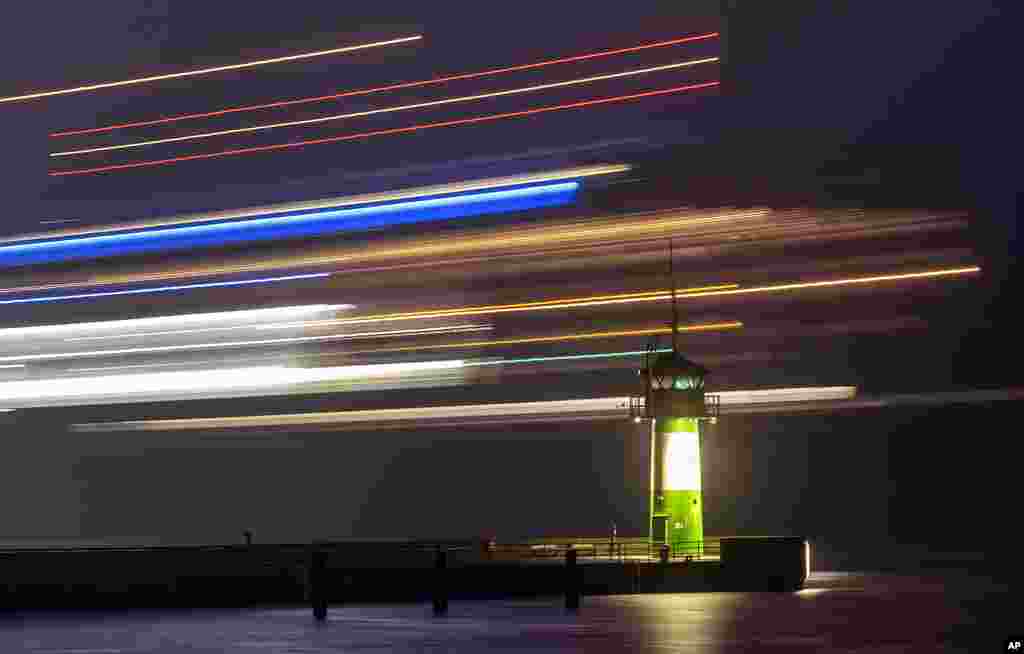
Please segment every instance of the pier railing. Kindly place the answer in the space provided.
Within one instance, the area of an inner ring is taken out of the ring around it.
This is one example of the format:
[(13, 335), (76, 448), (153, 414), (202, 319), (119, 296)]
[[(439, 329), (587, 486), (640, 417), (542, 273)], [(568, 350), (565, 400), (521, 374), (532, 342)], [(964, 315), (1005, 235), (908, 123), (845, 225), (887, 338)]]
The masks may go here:
[(700, 541), (676, 541), (669, 543), (654, 543), (644, 538), (613, 539), (606, 538), (582, 538), (550, 539), (522, 544), (502, 544), (494, 546), (493, 552), (498, 555), (504, 554), (524, 558), (562, 558), (569, 549), (574, 550), (578, 558), (583, 559), (631, 561), (650, 559), (693, 560), (720, 557), (720, 546), (718, 538), (711, 538)]
[(651, 542), (645, 538), (611, 538), (606, 537), (561, 537), (515, 542), (498, 542), (479, 539), (404, 541), (362, 541), (354, 540), (288, 544), (251, 544), (195, 546), (0, 548), (0, 563), (60, 555), (68, 560), (97, 560), (115, 557), (132, 559), (147, 554), (169, 560), (201, 556), (205, 559), (212, 555), (218, 562), (237, 558), (273, 560), (277, 564), (289, 560), (304, 561), (312, 548), (349, 561), (387, 561), (391, 564), (404, 559), (413, 564), (440, 551), (448, 552), (454, 559), (516, 560), (527, 559), (564, 558), (568, 550), (574, 550), (578, 559), (611, 560), (621, 561), (664, 558), (663, 549), (667, 546), (669, 560), (686, 559), (717, 558), (721, 552), (718, 538), (708, 538), (702, 541), (676, 541), (664, 544)]

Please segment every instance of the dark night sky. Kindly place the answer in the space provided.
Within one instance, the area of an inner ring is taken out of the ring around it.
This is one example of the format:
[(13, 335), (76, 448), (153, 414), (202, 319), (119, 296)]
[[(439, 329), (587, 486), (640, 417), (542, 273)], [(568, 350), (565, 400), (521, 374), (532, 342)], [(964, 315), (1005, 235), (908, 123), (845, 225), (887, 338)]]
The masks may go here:
[[(346, 174), (450, 161), (477, 154), (499, 155), (513, 147), (560, 148), (620, 137), (714, 147), (723, 184), (762, 203), (786, 202), (771, 195), (778, 170), (802, 170), (808, 185), (825, 165), (851, 172), (879, 167), (894, 203), (913, 203), (952, 178), (975, 211), (977, 243), (987, 277), (972, 297), (954, 299), (942, 315), (959, 321), (940, 341), (965, 385), (1003, 385), (1016, 383), (1012, 264), (1017, 246), (1019, 104), (1011, 87), (1012, 48), (1005, 44), (1013, 21), (993, 2), (926, 3), (815, 2), (507, 3), (373, 3), (373, 13), (324, 12), (324, 2), (254, 3), (140, 2), (67, 3), (26, 2), (0, 26), (3, 95), (91, 80), (237, 61), (422, 30), (429, 42), (415, 52), (383, 54), (373, 66), (345, 63), (346, 80), (369, 85), (383, 70), (403, 80), (631, 43), (722, 25), (724, 36), (723, 95), (668, 115), (623, 107), (580, 120), (535, 121), (528, 132), (503, 127), (471, 135), (387, 142), (208, 164), (166, 172), (52, 182), (45, 174), (46, 131), (133, 115), (232, 104), (236, 98), (296, 97), (319, 92), (329, 71), (318, 66), (249, 76), (232, 84), (161, 85), (159, 94), (117, 91), (17, 105), (1, 105), (7, 201), (3, 229), (8, 233), (35, 230), (42, 219), (76, 217), (96, 221), (334, 194), (360, 183), (390, 186), (394, 178), (353, 183)], [(708, 486), (720, 529), (766, 530), (786, 515), (796, 530), (824, 519), (829, 507), (807, 498), (807, 487), (834, 500), (860, 481), (849, 466), (840, 474), (822, 474), (825, 464), (872, 467), (876, 476), (908, 472), (928, 444), (887, 445), (884, 439), (830, 443), (841, 419), (801, 418), (784, 423), (798, 439), (766, 438), (783, 423), (735, 421), (720, 449), (706, 453), (707, 467), (728, 459), (730, 475)], [(146, 468), (125, 462), (119, 483), (105, 482), (101, 473), (125, 443), (111, 439), (72, 466), (82, 503), (93, 503), (94, 518), (79, 517), (83, 532), (112, 533), (121, 516), (105, 511), (127, 483), (143, 487), (158, 511), (140, 511), (122, 533), (152, 533), (160, 529), (156, 516), (183, 501), (173, 488), (185, 466), (199, 482), (187, 501), (199, 503), (205, 492), (228, 511), (249, 481), (257, 485), (295, 452), (249, 453), (231, 481), (222, 479), (237, 457), (231, 448), (198, 458), (185, 448)], [(482, 444), (452, 432), (434, 439), (432, 461), (458, 458), (466, 468), (445, 481), (437, 497), (463, 498), (462, 511), (483, 509), (463, 492), (497, 479), (508, 481), (494, 507), (544, 506), (544, 485), (514, 488), (515, 474), (480, 465), (489, 458), (529, 467), (532, 456), (511, 438)], [(629, 478), (632, 440), (613, 429), (615, 436), (587, 447), (596, 474), (568, 492), (568, 502), (593, 502), (586, 489), (626, 476), (629, 488), (643, 488), (643, 480)], [(420, 466), (423, 443), (407, 433), (398, 457), (368, 447), (360, 469), (382, 469), (408, 485), (440, 483)], [(549, 432), (536, 437), (551, 440), (539, 480), (558, 477), (560, 466), (573, 466), (586, 434)], [(403, 515), (402, 489), (382, 483), (362, 499), (345, 497), (344, 506), (363, 504), (363, 515)], [(302, 480), (275, 480), (298, 494), (326, 492), (333, 470), (327, 456)], [(428, 516), (399, 528), (375, 518), (355, 527), (377, 535), (430, 531)], [(913, 514), (909, 498), (872, 517), (871, 528), (882, 530)], [(630, 515), (643, 496), (621, 496), (592, 510), (598, 514)], [(882, 375), (895, 353), (866, 344), (865, 369)], [(41, 534), (60, 531), (42, 510), (26, 530)], [(247, 498), (253, 507), (275, 502), (274, 482)], [(891, 419), (874, 416), (852, 428), (878, 435)], [(34, 459), (48, 480), (63, 474), (46, 466), (45, 446)], [(552, 503), (536, 520), (557, 524), (560, 515)], [(891, 489), (871, 490), (871, 502), (885, 504)], [(770, 508), (759, 514), (756, 496), (771, 492)], [(957, 453), (946, 451), (937, 465), (955, 468)], [(343, 461), (349, 449), (332, 442), (329, 453)], [(903, 488), (905, 498), (924, 497), (917, 483)], [(590, 529), (590, 513), (565, 528)], [(941, 185), (920, 171), (946, 170)], [(838, 510), (857, 513), (856, 500), (843, 500)], [(73, 511), (52, 496), (40, 504)], [(766, 471), (805, 470), (789, 478)], [(960, 416), (955, 429), (969, 428), (971, 420)], [(508, 526), (516, 534), (527, 528), (525, 523)]]

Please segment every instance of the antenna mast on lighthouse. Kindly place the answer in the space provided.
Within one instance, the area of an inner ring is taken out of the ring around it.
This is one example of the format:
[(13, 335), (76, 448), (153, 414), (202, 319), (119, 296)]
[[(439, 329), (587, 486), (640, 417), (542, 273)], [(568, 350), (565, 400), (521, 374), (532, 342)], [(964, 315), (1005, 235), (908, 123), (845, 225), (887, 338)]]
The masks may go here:
[(679, 324), (676, 291), (676, 286), (674, 278), (673, 251), (673, 246), (671, 238), (669, 241), (669, 281), (671, 285), (672, 311), (673, 316), (672, 325), (672, 346), (673, 352), (678, 352), (678, 338)]

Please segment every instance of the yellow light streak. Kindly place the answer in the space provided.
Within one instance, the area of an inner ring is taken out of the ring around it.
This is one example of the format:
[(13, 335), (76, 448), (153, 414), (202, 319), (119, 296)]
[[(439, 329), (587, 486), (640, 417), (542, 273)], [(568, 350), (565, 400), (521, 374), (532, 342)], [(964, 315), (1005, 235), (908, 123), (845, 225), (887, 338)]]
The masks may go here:
[[(325, 325), (356, 324), (372, 322), (471, 316), (542, 310), (565, 309), (613, 304), (663, 300), (671, 297), (671, 291), (650, 291), (643, 292), (559, 299), (499, 305), (489, 305), (472, 307), (428, 310), (377, 315), (373, 316), (317, 321), (309, 321), (307, 325)], [(729, 289), (738, 288), (737, 284), (721, 284), (683, 289), (678, 293), (691, 294), (701, 292), (709, 292), (719, 289)]]
[[(438, 318), (461, 317), (476, 315), (488, 315), (512, 312), (576, 308), (581, 307), (666, 300), (671, 298), (671, 289), (653, 291), (559, 299), (511, 304), (428, 310), (319, 321), (310, 321), (309, 325), (333, 325)], [(877, 283), (882, 282), (943, 277), (980, 272), (980, 266), (967, 266), (954, 268), (908, 273), (854, 277), (813, 282), (788, 283), (742, 288), (737, 284), (724, 284), (677, 289), (677, 299), (683, 299), (786, 291)]]
[(688, 297), (726, 296), (731, 295), (772, 292), (841, 286), (868, 284), (880, 282), (943, 277), (981, 272), (980, 266), (967, 266), (954, 268), (921, 272), (880, 275), (812, 282), (803, 282), (769, 285), (765, 286), (713, 291), (702, 291), (685, 294)]
[[(517, 338), (486, 341), (468, 341), (452, 343), (369, 350), (354, 351), (350, 354), (363, 354), (383, 352), (395, 352), (484, 347), (494, 347), (508, 345), (571, 341), (663, 334), (670, 334), (672, 330), (666, 327), (657, 328), (566, 334), (552, 336)], [(736, 321), (680, 326), (678, 333), (685, 333), (743, 328), (743, 323)]]

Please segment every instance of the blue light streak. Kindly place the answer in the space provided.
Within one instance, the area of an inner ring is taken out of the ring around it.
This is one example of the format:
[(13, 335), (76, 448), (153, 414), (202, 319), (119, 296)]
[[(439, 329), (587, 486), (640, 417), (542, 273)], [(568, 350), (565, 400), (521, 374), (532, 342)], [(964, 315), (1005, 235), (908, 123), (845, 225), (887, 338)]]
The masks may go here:
[(0, 247), (0, 266), (6, 267), (206, 247), (216, 247), (261, 241), (309, 237), (348, 231), (358, 231), (397, 225), (439, 221), (486, 214), (502, 213), (569, 204), (581, 186), (579, 181), (565, 181), (488, 191), (391, 202), (359, 207), (300, 212), (252, 219), (236, 220), (99, 235), (24, 242)]
[(194, 289), (232, 287), (297, 280), (312, 279), (329, 277), (332, 273), (312, 273), (284, 276), (241, 280), (174, 285), (136, 289), (97, 292), (50, 296), (31, 297), (0, 300), (0, 305), (39, 303), (129, 295), (155, 293)]

